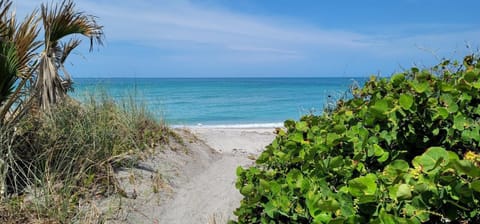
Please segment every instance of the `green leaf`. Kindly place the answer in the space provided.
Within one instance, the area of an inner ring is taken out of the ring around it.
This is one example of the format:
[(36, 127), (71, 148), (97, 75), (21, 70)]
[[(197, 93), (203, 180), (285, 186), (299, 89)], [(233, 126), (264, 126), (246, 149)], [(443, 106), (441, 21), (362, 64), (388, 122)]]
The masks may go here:
[(248, 195), (252, 193), (254, 188), (253, 184), (248, 184), (244, 186), (240, 189), (240, 192), (241, 194), (246, 196), (247, 195)]
[(377, 101), (376, 101), (372, 107), (371, 108), (373, 113), (377, 115), (382, 115), (386, 114), (386, 112), (390, 109), (388, 101), (384, 99), (382, 99)]
[(240, 166), (238, 166), (236, 170), (236, 175), (239, 176), (245, 172), (244, 168)]
[(381, 163), (382, 163), (388, 160), (390, 153), (385, 151), (382, 155), (383, 156), (381, 156), (376, 160)]
[(304, 139), (303, 137), (303, 133), (301, 132), (296, 132), (292, 135), (290, 135), (289, 139), (297, 143), (301, 143)]
[(444, 166), (448, 163), (449, 159), (449, 154), (444, 148), (440, 147), (431, 147), (423, 154), (414, 158), (412, 162), (414, 167), (419, 169), (427, 173), (432, 171), (439, 166)]
[(471, 177), (478, 178), (480, 178), (480, 168), (476, 167), (471, 161), (465, 160), (455, 160), (454, 159), (452, 168), (453, 167), (457, 173), (461, 174), (465, 174)]
[(412, 96), (410, 95), (405, 94), (401, 94), (399, 99), (399, 103), (402, 108), (406, 110), (410, 109), (413, 104), (414, 101)]
[(473, 82), (477, 79), (478, 75), (478, 74), (472, 71), (467, 71), (464, 75), (465, 82), (466, 81), (470, 83)]
[(336, 168), (343, 166), (345, 164), (345, 160), (343, 156), (338, 156), (334, 157), (330, 159), (329, 168), (333, 169)]
[(480, 105), (478, 105), (474, 110), (474, 112), (476, 115), (480, 115)]
[(274, 218), (274, 215), (277, 210), (275, 206), (271, 203), (273, 202), (269, 202), (265, 204), (264, 205), (264, 210), (267, 215), (271, 218)]
[(368, 174), (365, 176), (360, 177), (350, 180), (349, 183), (349, 190), (352, 195), (356, 197), (361, 197), (367, 195), (375, 195), (377, 188), (376, 179), (377, 181), (377, 176), (374, 174)]
[(428, 82), (416, 82), (411, 84), (413, 84), (413, 86), (412, 86), (414, 90), (418, 93), (422, 93), (428, 90), (429, 86)]
[(477, 89), (480, 89), (480, 81), (476, 81), (472, 83), (472, 86)]
[(399, 73), (394, 75), (393, 75), (390, 80), (392, 84), (396, 87), (400, 85), (400, 83), (402, 83), (405, 79), (405, 74), (401, 73)]
[(327, 211), (334, 212), (339, 209), (340, 209), (340, 205), (336, 199), (330, 198), (331, 199), (324, 200), (320, 200), (318, 203), (318, 208), (322, 211)]
[(320, 194), (316, 192), (311, 190), (306, 195), (306, 201), (305, 201), (308, 211), (309, 209), (309, 213), (312, 217), (316, 217), (320, 214), (321, 210), (319, 208), (318, 204), (321, 199), (321, 195)]
[(456, 91), (455, 87), (452, 84), (448, 83), (442, 82), (440, 87), (443, 92), (452, 92)]
[(400, 176), (405, 173), (408, 172), (409, 168), (409, 164), (406, 161), (402, 160), (395, 160), (385, 167), (383, 173), (383, 177), (387, 178), (388, 180), (393, 181)]
[(301, 172), (297, 169), (291, 169), (286, 176), (286, 181), (289, 185), (290, 186), (295, 186), (299, 188), (301, 187), (301, 184), (303, 180), (303, 176)]
[(344, 133), (346, 130), (346, 129), (345, 125), (339, 124), (338, 124), (333, 127), (333, 131), (338, 134)]
[(410, 185), (406, 184), (400, 184), (398, 187), (396, 194), (396, 198), (400, 200), (403, 200), (410, 199), (412, 196)]
[[(314, 223), (330, 223), (330, 222), (332, 219), (331, 215), (328, 213), (326, 212), (322, 212), (314, 216), (312, 214), (313, 220), (314, 218)], [(272, 223), (274, 223), (273, 221)]]
[(463, 131), (468, 124), (466, 119), (464, 115), (463, 114), (459, 114), (454, 117), (453, 129), (454, 128), (460, 131)]
[(303, 121), (299, 122), (297, 122), (296, 125), (296, 129), (299, 131), (304, 132), (308, 131), (308, 126), (307, 122)]
[(437, 107), (436, 109), (436, 113), (433, 118), (435, 119), (442, 118), (440, 119), (444, 119), (448, 118), (449, 114), (449, 112), (446, 108), (442, 107)]
[(374, 144), (373, 146), (374, 150), (374, 155), (378, 157), (382, 156), (384, 153), (384, 149), (379, 146), (378, 144)]
[(393, 215), (389, 214), (384, 211), (382, 211), (379, 216), (379, 218), (382, 224), (396, 224), (397, 222), (395, 221), (395, 217)]
[(447, 109), (449, 113), (455, 113), (457, 112), (459, 108), (457, 104), (458, 103), (453, 102), (453, 103), (448, 105)]
[(441, 102), (446, 106), (448, 112), (451, 113), (456, 113), (458, 110), (459, 109), (457, 104), (456, 101), (455, 97), (454, 97), (450, 94), (442, 94), (440, 97)]
[(296, 122), (293, 120), (286, 120), (284, 123), (284, 127), (288, 129), (286, 130), (290, 130), (289, 131), (293, 129), (294, 129)]

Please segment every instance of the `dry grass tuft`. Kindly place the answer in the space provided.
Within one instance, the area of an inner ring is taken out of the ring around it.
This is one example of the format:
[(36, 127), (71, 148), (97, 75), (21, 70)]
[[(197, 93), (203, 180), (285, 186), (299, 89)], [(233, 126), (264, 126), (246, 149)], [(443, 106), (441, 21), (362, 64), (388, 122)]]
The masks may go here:
[(207, 224), (224, 224), (228, 223), (228, 219), (227, 217), (223, 215), (218, 213), (214, 213), (208, 217), (208, 221)]

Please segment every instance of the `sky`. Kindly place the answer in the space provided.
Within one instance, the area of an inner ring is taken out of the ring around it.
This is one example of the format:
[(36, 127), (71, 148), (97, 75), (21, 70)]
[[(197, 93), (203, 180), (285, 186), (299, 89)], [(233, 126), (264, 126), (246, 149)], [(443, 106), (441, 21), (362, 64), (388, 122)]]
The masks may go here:
[[(352, 77), (376, 75), (387, 76), (413, 66), (424, 68), (434, 65), (442, 59), (460, 59), (467, 54), (478, 52), (480, 45), (480, 0), (451, 1), (445, 0), (398, 0), (394, 1), (370, 0), (357, 1), (353, 0), (322, 1), (317, 0), (116, 0), (76, 0), (76, 5), (79, 11), (96, 16), (99, 24), (104, 26), (105, 44), (89, 52), (87, 38), (67, 61), (67, 68), (74, 77), (304, 77)], [(24, 15), (40, 5), (42, 0), (14, 0), (18, 15)]]

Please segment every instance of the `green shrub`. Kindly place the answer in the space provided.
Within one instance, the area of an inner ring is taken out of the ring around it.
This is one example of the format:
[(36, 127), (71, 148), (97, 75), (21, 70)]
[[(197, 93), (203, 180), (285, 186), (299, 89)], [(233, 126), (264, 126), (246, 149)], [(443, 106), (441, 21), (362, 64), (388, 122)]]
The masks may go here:
[(237, 171), (238, 178), (236, 186), (244, 197), (235, 213), (238, 217), (238, 223), (439, 223), (454, 221), (480, 223), (480, 152), (479, 148), (480, 134), (480, 65), (478, 56), (467, 56), (462, 64), (446, 61), (428, 70), (414, 68), (388, 78), (371, 77), (362, 88), (353, 90), (351, 99), (339, 101), (334, 111), (318, 116), (309, 115), (296, 122), (290, 120), (285, 122), (286, 132), (280, 131), (276, 138), (259, 157), (255, 166), (245, 169), (239, 167)]

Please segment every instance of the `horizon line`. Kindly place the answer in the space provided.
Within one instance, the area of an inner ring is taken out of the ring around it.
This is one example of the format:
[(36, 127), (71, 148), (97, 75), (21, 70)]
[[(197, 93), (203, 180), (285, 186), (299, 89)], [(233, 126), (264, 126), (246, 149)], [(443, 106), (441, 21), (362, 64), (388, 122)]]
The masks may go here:
[(278, 79), (284, 78), (288, 79), (301, 78), (368, 78), (372, 76), (383, 77), (389, 77), (392, 75), (386, 75), (370, 74), (372, 75), (352, 76), (197, 76), (199, 77), (191, 76), (163, 76), (159, 77), (149, 76), (113, 76), (109, 77), (105, 76), (88, 76), (73, 78), (74, 79), (122, 79), (126, 78), (133, 79), (139, 78), (137, 79), (214, 79), (218, 78), (225, 79), (237, 79), (246, 78), (251, 79), (274, 78), (280, 78)]

